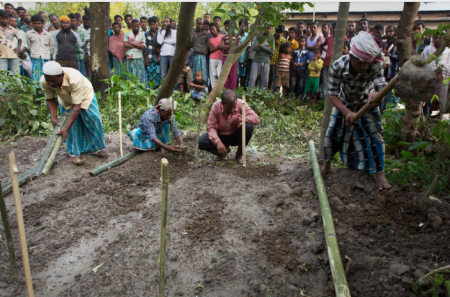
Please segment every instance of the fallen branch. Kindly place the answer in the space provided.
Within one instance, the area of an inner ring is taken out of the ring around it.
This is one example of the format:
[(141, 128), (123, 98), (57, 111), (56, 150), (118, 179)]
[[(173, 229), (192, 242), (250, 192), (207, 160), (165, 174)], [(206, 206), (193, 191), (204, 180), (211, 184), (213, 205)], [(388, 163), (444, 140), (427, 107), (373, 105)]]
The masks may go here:
[(420, 286), (424, 283), (427, 278), (435, 274), (446, 270), (450, 270), (450, 265), (446, 265), (448, 266), (445, 266), (432, 270), (422, 277), (418, 279), (415, 283), (419, 286)]

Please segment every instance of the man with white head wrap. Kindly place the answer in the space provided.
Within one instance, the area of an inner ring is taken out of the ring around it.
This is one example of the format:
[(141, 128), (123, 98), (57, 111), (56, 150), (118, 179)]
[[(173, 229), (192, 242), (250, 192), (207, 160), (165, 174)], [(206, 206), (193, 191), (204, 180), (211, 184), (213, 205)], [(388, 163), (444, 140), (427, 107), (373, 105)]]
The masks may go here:
[[(154, 150), (159, 147), (175, 154), (180, 154), (181, 150), (174, 146), (166, 145), (169, 143), (169, 139), (172, 111), (172, 98), (165, 98), (160, 100), (157, 106), (146, 111), (142, 116), (137, 127), (127, 134), (133, 143), (135, 149), (138, 150), (145, 151)], [(183, 147), (183, 140), (174, 117), (173, 122), (174, 125), (173, 130), (173, 135), (179, 145)], [(177, 102), (173, 101), (173, 109), (176, 110)]]
[(355, 113), (383, 88), (386, 84), (383, 74), (383, 62), (380, 50), (370, 33), (362, 31), (351, 40), (351, 49), (349, 55), (343, 56), (332, 64), (330, 68), (330, 77), (328, 87), (331, 102), (334, 105), (324, 143), (324, 163), (322, 169), (323, 176), (332, 171), (330, 161), (336, 153), (340, 152), (341, 160), (349, 168), (371, 174), (375, 176), (377, 186), (380, 190), (392, 187), (386, 180), (384, 172), (384, 162), (385, 148), (381, 124), (380, 113), (378, 107), (372, 109), (358, 121), (353, 120)]
[(102, 158), (107, 157), (105, 141), (102, 123), (95, 94), (91, 82), (76, 69), (61, 66), (58, 62), (50, 61), (44, 64), (42, 70), (43, 74), (40, 79), (40, 86), (45, 96), (53, 124), (58, 126), (57, 114), (58, 104), (55, 97), (58, 97), (60, 114), (71, 113), (66, 126), (57, 133), (63, 135), (63, 142), (66, 142), (66, 147), (70, 157), (68, 162), (80, 165), (84, 162), (80, 155), (84, 153), (92, 154)]

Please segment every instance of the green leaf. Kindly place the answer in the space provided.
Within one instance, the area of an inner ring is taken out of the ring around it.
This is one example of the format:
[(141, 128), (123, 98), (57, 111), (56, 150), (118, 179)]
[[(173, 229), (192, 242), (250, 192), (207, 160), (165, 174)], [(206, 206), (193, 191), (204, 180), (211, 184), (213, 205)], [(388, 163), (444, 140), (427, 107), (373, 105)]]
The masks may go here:
[(408, 149), (410, 150), (408, 151), (411, 151), (417, 149), (426, 148), (424, 147), (431, 146), (432, 144), (432, 143), (425, 141), (421, 142), (416, 142), (410, 145)]
[(412, 153), (408, 151), (402, 150), (401, 153), (402, 157), (407, 160), (411, 159), (413, 158), (413, 154)]
[(443, 283), (445, 283), (445, 286), (447, 290), (447, 292), (450, 296), (450, 280), (447, 280)]
[(45, 122), (42, 122), (40, 123), (43, 128), (46, 129), (50, 129), (52, 126), (53, 125)]
[(33, 109), (28, 111), (31, 113), (30, 114), (34, 115), (35, 117), (37, 114), (37, 110)]
[(34, 121), (32, 125), (32, 132), (36, 131), (39, 127), (39, 122), (38, 121)]
[(434, 286), (437, 287), (443, 284), (444, 280), (444, 278), (443, 274), (436, 273), (435, 276), (435, 281)]

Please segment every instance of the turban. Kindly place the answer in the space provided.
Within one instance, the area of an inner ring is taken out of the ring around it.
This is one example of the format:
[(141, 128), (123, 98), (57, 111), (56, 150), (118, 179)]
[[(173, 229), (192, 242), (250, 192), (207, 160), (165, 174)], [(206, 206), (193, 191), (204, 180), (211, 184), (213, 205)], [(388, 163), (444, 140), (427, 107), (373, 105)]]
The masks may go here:
[(67, 16), (61, 16), (60, 18), (60, 22), (61, 21), (65, 20), (63, 21), (69, 21), (70, 23), (70, 18)]
[[(172, 98), (171, 97), (167, 98), (161, 99), (158, 105), (161, 108), (159, 109), (167, 110), (172, 109)], [(175, 111), (178, 103), (175, 101), (173, 101), (173, 107)]]
[(371, 34), (363, 31), (360, 31), (358, 35), (352, 38), (351, 42), (351, 46), (350, 53), (355, 57), (364, 62), (372, 62), (374, 61), (379, 62), (383, 61), (381, 52), (377, 44)]
[(43, 65), (43, 69), (42, 71), (44, 75), (61, 75), (63, 72), (63, 70), (61, 66), (58, 62), (52, 61), (48, 61)]

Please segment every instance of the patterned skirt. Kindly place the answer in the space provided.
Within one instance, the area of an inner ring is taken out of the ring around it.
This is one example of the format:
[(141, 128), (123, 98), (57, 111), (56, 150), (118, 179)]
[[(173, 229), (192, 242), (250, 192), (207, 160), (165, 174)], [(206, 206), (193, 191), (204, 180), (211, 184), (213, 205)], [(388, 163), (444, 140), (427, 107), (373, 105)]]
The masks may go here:
[(147, 68), (148, 78), (148, 82), (154, 82), (154, 84), (153, 89), (157, 87), (161, 84), (161, 69), (160, 65), (156, 62), (150, 62), (148, 67)]
[(113, 75), (123, 75), (123, 69), (122, 69), (124, 64), (122, 61), (122, 63), (114, 56), (113, 55), (112, 64), (112, 71)]
[(146, 73), (143, 60), (141, 59), (127, 59), (126, 62), (127, 73), (129, 73), (136, 77), (139, 81), (140, 82), (146, 84)]
[(370, 174), (376, 174), (384, 171), (385, 151), (385, 145), (382, 131), (380, 115), (378, 108), (372, 109), (359, 120), (357, 124), (349, 127), (345, 122), (345, 116), (334, 107), (330, 119), (329, 126), (326, 133), (324, 144), (324, 162), (330, 161), (337, 152), (340, 152), (342, 162), (347, 165), (349, 169), (360, 170)]
[[(94, 97), (88, 109), (81, 109), (78, 117), (69, 131), (66, 143), (67, 150), (70, 156), (79, 156), (83, 153), (95, 153), (106, 148), (103, 128), (101, 119), (95, 94)], [(60, 105), (59, 106), (61, 115), (65, 113), (70, 113), (72, 109), (67, 110)]]
[(43, 74), (42, 73), (43, 64), (51, 60), (39, 58), (38, 59), (34, 58), (31, 57), (32, 67), (32, 78), (31, 76), (32, 83), (35, 87), (36, 89), (39, 88), (40, 88), (39, 81), (40, 83), (40, 79)]
[(202, 71), (204, 79), (208, 81), (209, 80), (209, 76), (208, 71), (209, 68), (207, 64), (206, 57), (205, 55), (196, 55), (194, 56), (194, 60), (193, 75), (195, 79), (195, 75), (196, 71)]
[[(157, 145), (152, 141), (149, 138), (140, 128), (136, 128), (127, 134), (132, 142), (135, 149), (146, 151), (155, 150)], [(163, 144), (168, 144), (170, 140), (169, 138), (170, 132), (170, 123), (165, 123), (161, 129), (156, 132), (158, 138)]]
[(78, 60), (78, 70), (84, 75), (82, 76), (88, 77), (86, 76), (86, 72), (85, 61), (84, 60)]

